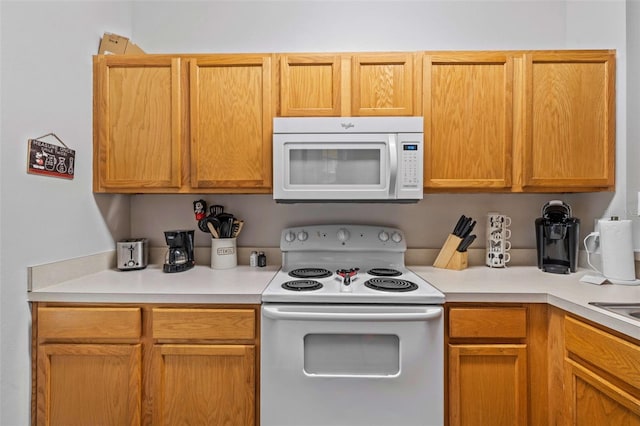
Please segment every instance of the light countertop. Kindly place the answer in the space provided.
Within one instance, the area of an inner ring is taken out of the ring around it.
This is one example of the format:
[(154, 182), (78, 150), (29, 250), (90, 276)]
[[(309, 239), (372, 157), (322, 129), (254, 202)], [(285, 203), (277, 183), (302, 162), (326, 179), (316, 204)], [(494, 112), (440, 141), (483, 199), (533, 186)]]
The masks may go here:
[(278, 266), (257, 267), (243, 266), (227, 269), (215, 270), (207, 266), (196, 266), (189, 270), (177, 273), (163, 273), (161, 265), (150, 265), (143, 270), (129, 271), (122, 271), (111, 269), (68, 280), (29, 292), (29, 301), (40, 301), (102, 303), (205, 303), (236, 304), (240, 303), (253, 304), (261, 304), (261, 293), (278, 270)]
[[(29, 301), (55, 302), (110, 303), (205, 303), (228, 304), (261, 304), (261, 294), (280, 267), (276, 265), (259, 268), (241, 265), (231, 269), (215, 270), (207, 266), (196, 266), (188, 271), (171, 274), (163, 273), (160, 265), (153, 264), (140, 271), (122, 271), (107, 268), (38, 285), (34, 284), (28, 295)], [(640, 286), (615, 285), (611, 284), (597, 285), (582, 282), (578, 279), (591, 271), (584, 269), (570, 275), (561, 275), (542, 272), (536, 266), (517, 266), (499, 269), (494, 269), (483, 266), (473, 266), (461, 271), (455, 271), (425, 266), (408, 267), (444, 293), (447, 302), (483, 302), (546, 303), (583, 317), (640, 340), (640, 321), (635, 321), (588, 304), (590, 302), (607, 302), (640, 303)], [(70, 263), (63, 263), (52, 269), (49, 264), (40, 274), (35, 271), (29, 272), (34, 276), (55, 276), (55, 270), (69, 270)]]

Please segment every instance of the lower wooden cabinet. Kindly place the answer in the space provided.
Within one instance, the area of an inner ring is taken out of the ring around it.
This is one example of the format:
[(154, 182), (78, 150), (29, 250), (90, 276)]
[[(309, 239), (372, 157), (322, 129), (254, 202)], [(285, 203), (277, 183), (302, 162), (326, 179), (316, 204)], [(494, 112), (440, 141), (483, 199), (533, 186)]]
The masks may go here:
[(548, 420), (546, 406), (547, 400), (545, 391), (547, 383), (541, 371), (546, 371), (546, 346), (539, 346), (537, 342), (546, 340), (546, 304), (447, 304), (446, 337), (447, 341), (446, 374), (447, 380), (446, 399), (447, 424), (451, 426), (481, 426), (546, 425)]
[(468, 344), (470, 345), (449, 345), (449, 369), (450, 397), (449, 401), (450, 425), (473, 425), (477, 426), (512, 425), (527, 425), (527, 364), (526, 345), (510, 345), (506, 344), (482, 345)]
[(257, 424), (258, 358), (257, 346), (259, 325), (258, 307), (252, 305), (206, 306), (132, 305), (105, 306), (35, 303), (33, 307), (33, 391), (32, 409), (33, 423), (39, 425), (157, 425), (202, 424), (248, 426)]
[(141, 344), (42, 344), (38, 349), (37, 380), (38, 384), (37, 425), (135, 425), (140, 424), (141, 414)]
[(574, 426), (605, 425), (617, 425), (640, 426), (640, 347), (637, 343), (614, 335), (601, 328), (589, 324), (577, 318), (566, 316), (564, 320), (564, 335), (565, 347), (564, 368), (565, 384), (564, 395), (566, 419), (564, 424)]

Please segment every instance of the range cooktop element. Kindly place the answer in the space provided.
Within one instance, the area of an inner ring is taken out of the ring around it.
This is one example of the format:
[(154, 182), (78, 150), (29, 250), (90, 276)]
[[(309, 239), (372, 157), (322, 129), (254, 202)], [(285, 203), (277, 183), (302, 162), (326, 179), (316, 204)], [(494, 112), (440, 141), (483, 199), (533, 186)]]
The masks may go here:
[(444, 295), (419, 276), (405, 267), (404, 260), (406, 244), (403, 232), (396, 228), (371, 225), (310, 225), (310, 226), (287, 228), (282, 231), (280, 247), (283, 259), (282, 268), (274, 277), (263, 293), (262, 298), (263, 302), (310, 303), (328, 303), (423, 304), (444, 304)]

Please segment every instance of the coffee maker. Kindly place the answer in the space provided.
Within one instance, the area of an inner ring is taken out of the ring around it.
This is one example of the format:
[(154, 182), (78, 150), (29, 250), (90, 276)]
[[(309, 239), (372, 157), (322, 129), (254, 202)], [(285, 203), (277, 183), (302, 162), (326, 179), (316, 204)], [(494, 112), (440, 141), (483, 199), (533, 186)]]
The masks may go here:
[(163, 267), (163, 272), (173, 273), (185, 271), (192, 268), (195, 264), (194, 255), (194, 230), (172, 230), (164, 232), (167, 245), (169, 246)]
[(579, 230), (580, 220), (572, 217), (571, 206), (559, 200), (553, 200), (546, 203), (542, 209), (542, 216), (535, 220), (538, 267), (545, 272), (564, 274), (576, 272), (578, 262)]

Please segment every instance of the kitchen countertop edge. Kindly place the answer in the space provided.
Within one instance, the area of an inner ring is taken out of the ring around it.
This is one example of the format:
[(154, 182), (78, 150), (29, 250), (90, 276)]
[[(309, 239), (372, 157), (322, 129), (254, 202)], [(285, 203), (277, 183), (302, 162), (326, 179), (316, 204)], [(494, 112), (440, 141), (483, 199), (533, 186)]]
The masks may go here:
[(493, 269), (482, 266), (474, 266), (461, 271), (455, 271), (423, 266), (409, 268), (444, 293), (447, 303), (459, 302), (464, 303), (545, 303), (589, 320), (640, 341), (640, 321), (633, 320), (589, 304), (589, 302), (640, 303), (640, 286), (615, 285), (611, 284), (597, 285), (581, 282), (580, 278), (586, 274), (593, 274), (592, 270), (580, 269), (575, 273), (566, 275), (551, 274), (543, 272), (534, 266), (527, 266), (498, 269)]

